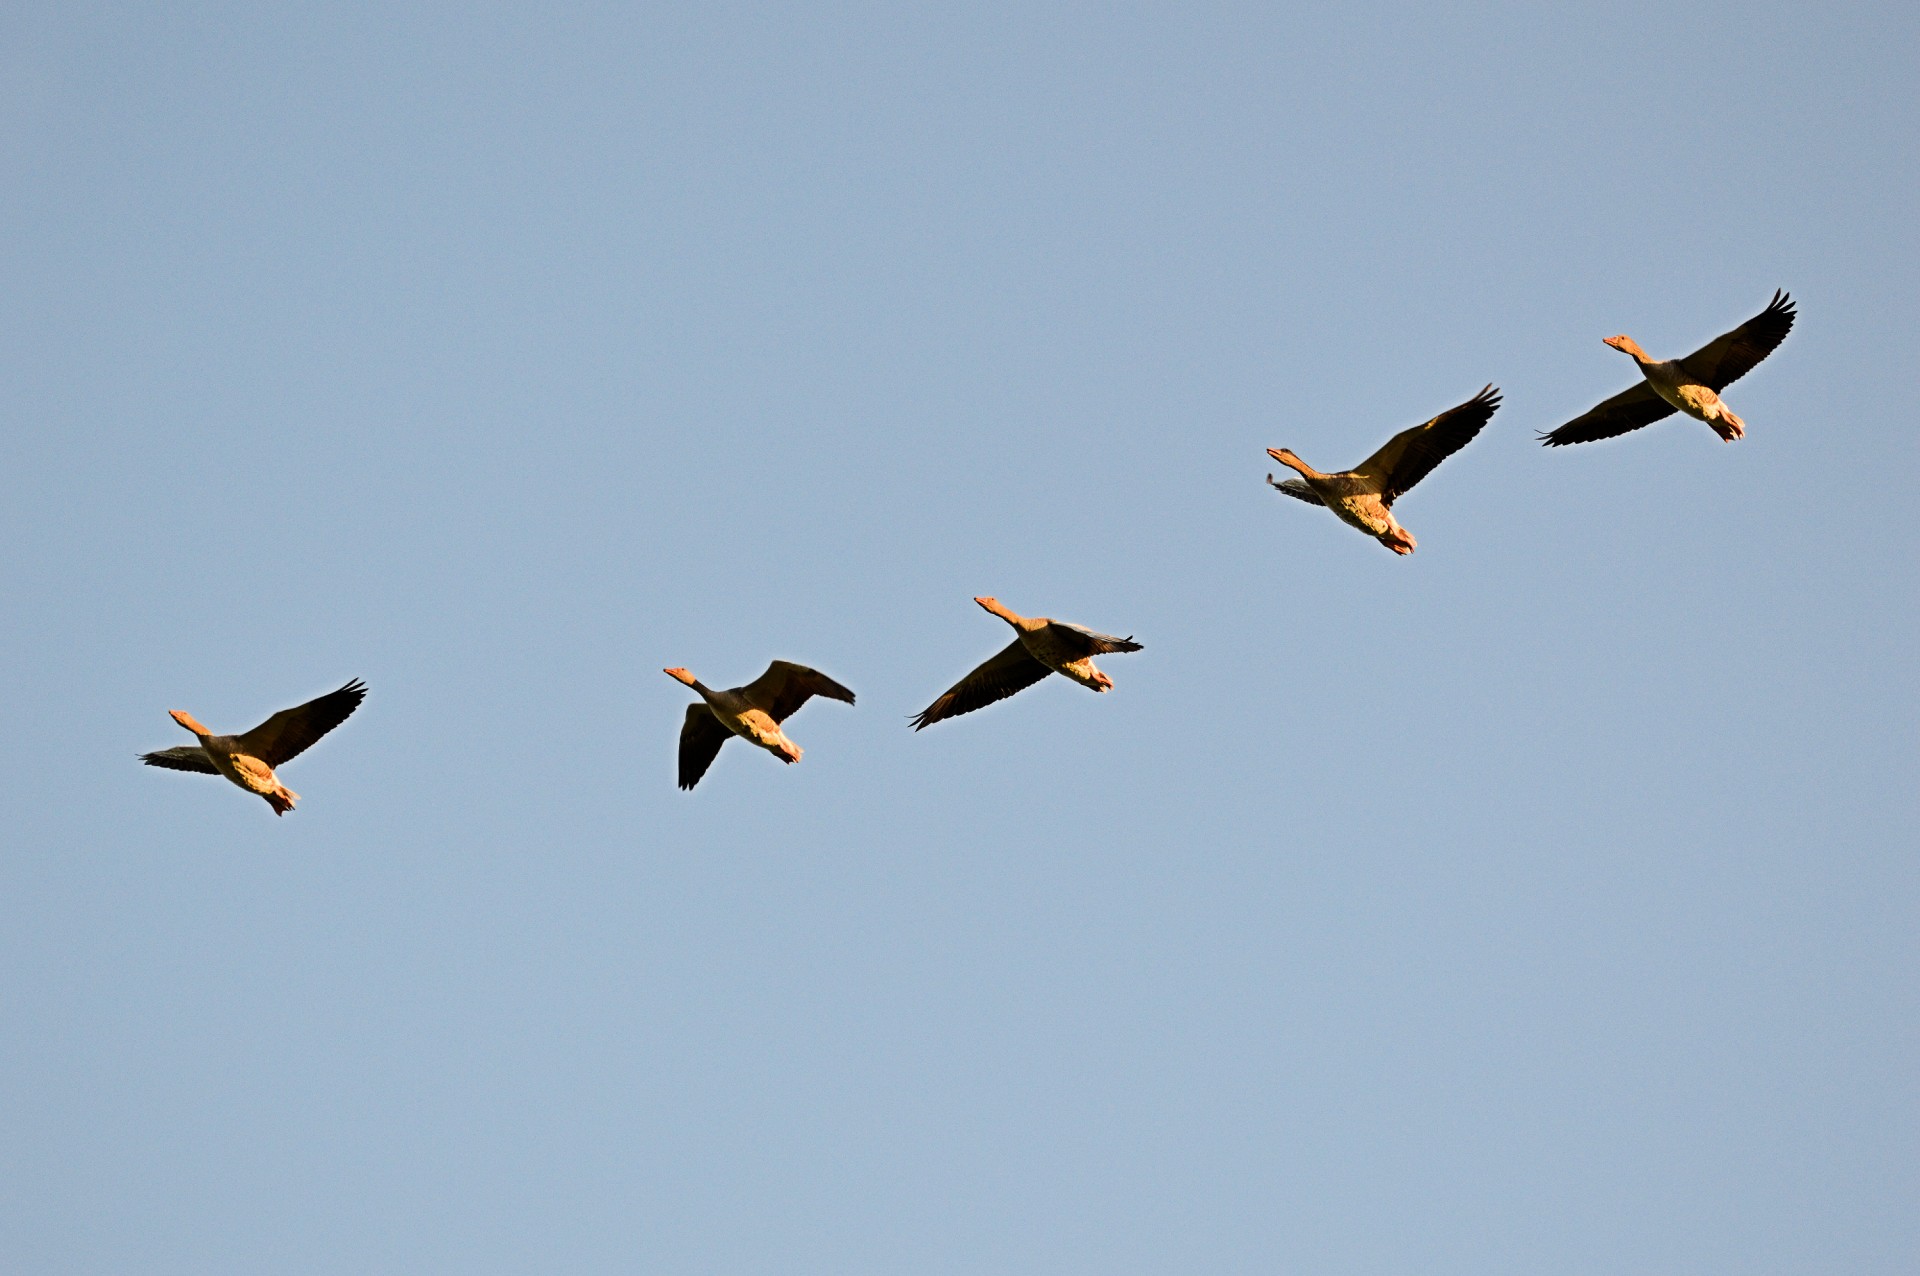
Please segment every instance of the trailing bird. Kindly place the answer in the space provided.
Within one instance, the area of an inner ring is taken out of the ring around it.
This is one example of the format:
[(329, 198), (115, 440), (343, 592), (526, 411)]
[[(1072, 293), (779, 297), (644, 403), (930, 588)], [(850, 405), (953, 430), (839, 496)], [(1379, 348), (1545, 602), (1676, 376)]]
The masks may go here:
[(686, 668), (668, 668), (663, 671), (698, 692), (704, 702), (688, 705), (679, 743), (679, 787), (690, 791), (707, 771), (730, 735), (737, 735), (790, 764), (800, 760), (803, 750), (783, 733), (782, 724), (816, 694), (853, 705), (855, 693), (815, 669), (776, 659), (759, 678), (748, 684), (728, 690), (713, 690), (701, 684)]
[(278, 779), (274, 770), (300, 754), (352, 714), (366, 696), (366, 685), (357, 678), (338, 689), (299, 706), (278, 712), (248, 732), (231, 736), (216, 735), (185, 711), (170, 711), (171, 718), (198, 737), (198, 745), (176, 747), (143, 754), (140, 759), (148, 765), (184, 771), (219, 775), (266, 800), (277, 816), (292, 810), (299, 797)]
[(1783, 341), (1797, 317), (1792, 300), (1780, 289), (1764, 311), (1684, 358), (1667, 361), (1654, 360), (1631, 338), (1623, 334), (1604, 339), (1603, 343), (1634, 358), (1644, 380), (1555, 430), (1539, 435), (1545, 446), (1554, 447), (1616, 437), (1665, 418), (1677, 410), (1708, 424), (1724, 442), (1743, 437), (1746, 423), (1719, 398), (1719, 392), (1751, 370)]
[(1142, 650), (1142, 646), (1131, 639), (1102, 634), (1068, 622), (1020, 616), (990, 597), (975, 597), (975, 603), (1010, 624), (1016, 636), (1007, 647), (969, 673), (912, 720), (915, 731), (939, 721), (973, 711), (1013, 695), (1045, 678), (1050, 672), (1060, 674), (1100, 694), (1112, 688), (1112, 679), (1093, 665), (1092, 656)]
[(1415, 538), (1398, 523), (1392, 512), (1393, 503), (1447, 458), (1475, 437), (1500, 405), (1500, 392), (1491, 383), (1476, 396), (1424, 423), (1398, 433), (1354, 470), (1332, 473), (1316, 471), (1288, 449), (1268, 449), (1269, 456), (1299, 473), (1300, 477), (1280, 482), (1269, 473), (1266, 481), (1280, 492), (1310, 504), (1327, 506), (1343, 521), (1373, 537), (1396, 554), (1409, 555), (1416, 548)]

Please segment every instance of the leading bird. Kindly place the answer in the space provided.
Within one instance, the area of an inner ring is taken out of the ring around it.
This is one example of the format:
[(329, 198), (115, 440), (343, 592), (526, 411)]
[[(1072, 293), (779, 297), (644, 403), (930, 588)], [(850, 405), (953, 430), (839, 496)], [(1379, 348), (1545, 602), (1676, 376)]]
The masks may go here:
[(1719, 398), (1719, 392), (1751, 370), (1784, 340), (1796, 317), (1793, 301), (1778, 289), (1766, 310), (1684, 358), (1666, 361), (1654, 360), (1631, 338), (1623, 334), (1603, 339), (1603, 343), (1634, 358), (1644, 380), (1616, 395), (1559, 428), (1540, 436), (1544, 446), (1556, 447), (1611, 438), (1651, 424), (1678, 411), (1708, 424), (1724, 442), (1742, 438), (1746, 423)]

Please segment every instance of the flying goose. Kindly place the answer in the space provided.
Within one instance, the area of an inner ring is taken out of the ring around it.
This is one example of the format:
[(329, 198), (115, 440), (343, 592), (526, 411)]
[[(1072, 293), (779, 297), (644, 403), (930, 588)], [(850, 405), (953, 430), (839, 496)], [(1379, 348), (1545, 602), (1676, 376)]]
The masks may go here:
[(1067, 622), (1019, 616), (991, 597), (976, 597), (973, 601), (1014, 628), (1016, 637), (1008, 646), (968, 674), (912, 720), (916, 731), (941, 720), (967, 713), (1013, 695), (1055, 672), (1102, 694), (1113, 686), (1111, 678), (1092, 664), (1091, 656), (1141, 650), (1142, 646), (1131, 639), (1101, 634)]
[(352, 714), (366, 696), (366, 685), (357, 678), (334, 691), (299, 706), (276, 713), (252, 730), (238, 736), (216, 736), (186, 711), (170, 711), (171, 718), (198, 737), (198, 745), (176, 747), (143, 754), (140, 759), (148, 765), (184, 771), (222, 775), (235, 784), (264, 798), (278, 816), (292, 809), (300, 796), (286, 788), (272, 770), (299, 755)]
[(1724, 442), (1742, 438), (1745, 424), (1719, 397), (1719, 392), (1752, 369), (1783, 341), (1797, 316), (1790, 297), (1778, 289), (1766, 310), (1682, 359), (1656, 361), (1627, 335), (1605, 338), (1603, 343), (1634, 357), (1644, 380), (1540, 438), (1545, 446), (1554, 447), (1616, 437), (1665, 418), (1677, 410), (1710, 425)]
[(1289, 449), (1267, 449), (1272, 458), (1296, 471), (1301, 477), (1279, 482), (1269, 473), (1266, 481), (1280, 492), (1308, 503), (1327, 506), (1343, 521), (1374, 537), (1396, 554), (1411, 554), (1417, 545), (1413, 536), (1398, 524), (1391, 511), (1392, 504), (1444, 460), (1473, 439), (1500, 405), (1500, 393), (1491, 383), (1474, 398), (1398, 434), (1353, 471), (1323, 474), (1307, 465)]
[(697, 691), (705, 702), (688, 705), (679, 744), (679, 787), (690, 791), (707, 771), (731, 733), (767, 750), (788, 764), (799, 761), (803, 751), (784, 734), (780, 725), (816, 694), (853, 705), (855, 693), (815, 669), (776, 659), (759, 678), (739, 688), (717, 691), (704, 686), (685, 667), (666, 668), (664, 672)]

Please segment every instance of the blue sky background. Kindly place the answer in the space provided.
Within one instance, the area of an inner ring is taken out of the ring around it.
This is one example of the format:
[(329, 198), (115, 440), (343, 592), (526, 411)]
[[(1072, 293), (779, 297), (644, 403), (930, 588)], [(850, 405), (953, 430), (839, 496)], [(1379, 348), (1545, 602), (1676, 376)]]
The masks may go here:
[[(19, 1272), (1911, 1272), (1920, 1261), (1914, 540), (1918, 16), (1909, 6), (955, 6), (265, 6), (16, 5), (0, 16), (0, 537), (10, 735), (0, 747), (0, 1249)], [(1633, 380), (1608, 334), (1679, 355), (1759, 311), (1778, 286), (1800, 303), (1797, 331), (1728, 397), (1750, 428), (1737, 446), (1676, 420), (1616, 443), (1546, 452), (1533, 439)], [(1336, 470), (1493, 380), (1507, 396), (1486, 432), (1397, 506), (1421, 548), (1408, 560), (1262, 485), (1270, 445)], [(305, 801), (285, 820), (224, 782), (139, 767), (136, 752), (186, 742), (168, 708), (234, 731), (357, 675), (373, 688), (361, 712), (285, 772)], [(1061, 680), (915, 736), (905, 720), (1008, 637), (974, 594), (1142, 640), (1099, 699)], [(672, 783), (685, 692), (661, 666), (736, 686), (777, 656), (817, 665), (860, 694), (798, 715), (799, 767), (732, 743), (694, 794)]]

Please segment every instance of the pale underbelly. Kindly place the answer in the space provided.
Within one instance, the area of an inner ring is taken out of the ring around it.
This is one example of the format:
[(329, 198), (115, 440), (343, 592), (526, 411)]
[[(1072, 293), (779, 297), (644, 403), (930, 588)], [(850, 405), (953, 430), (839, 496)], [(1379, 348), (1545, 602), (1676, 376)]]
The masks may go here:
[(1337, 516), (1350, 525), (1370, 535), (1378, 535), (1391, 524), (1375, 500), (1355, 499), (1343, 499), (1330, 503), (1330, 507)]
[(1676, 385), (1666, 385), (1655, 383), (1652, 388), (1667, 403), (1682, 412), (1697, 419), (1710, 420), (1716, 413), (1720, 403), (1718, 395), (1709, 387), (1695, 383)]

